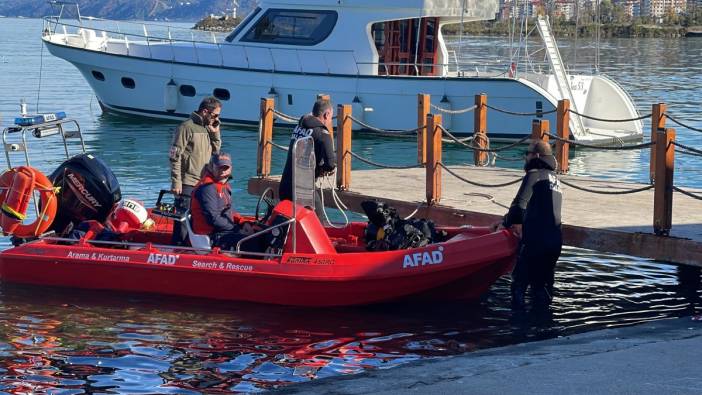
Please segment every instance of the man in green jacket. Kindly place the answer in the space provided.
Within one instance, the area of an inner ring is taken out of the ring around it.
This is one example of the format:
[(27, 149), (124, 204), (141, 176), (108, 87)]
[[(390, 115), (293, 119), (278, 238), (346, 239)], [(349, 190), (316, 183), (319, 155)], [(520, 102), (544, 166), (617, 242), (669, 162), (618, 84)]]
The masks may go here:
[[(189, 119), (181, 123), (176, 129), (170, 149), (169, 155), (171, 172), (171, 190), (176, 196), (175, 203), (179, 210), (187, 210), (190, 205), (190, 197), (195, 185), (199, 182), (203, 168), (208, 162), (213, 153), (219, 152), (221, 146), (220, 127), (221, 102), (213, 97), (206, 97), (200, 104), (198, 110), (192, 113)], [(187, 229), (184, 223), (174, 223), (172, 241), (174, 245), (187, 245)]]

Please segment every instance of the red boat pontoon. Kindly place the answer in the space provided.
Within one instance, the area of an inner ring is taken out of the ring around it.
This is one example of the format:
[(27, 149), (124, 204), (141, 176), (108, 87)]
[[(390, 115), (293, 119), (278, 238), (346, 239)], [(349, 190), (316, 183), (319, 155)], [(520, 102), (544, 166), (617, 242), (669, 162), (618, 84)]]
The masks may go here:
[[(78, 240), (44, 235), (0, 253), (0, 280), (7, 282), (93, 289), (151, 293), (303, 306), (325, 306), (356, 305), (418, 298), (424, 300), (475, 298), (484, 292), (502, 275), (511, 269), (516, 254), (517, 238), (508, 230), (493, 231), (480, 227), (442, 228), (448, 235), (447, 240), (419, 248), (387, 251), (367, 251), (364, 234), (367, 223), (351, 223), (342, 228), (323, 227), (315, 213), (299, 202), (311, 196), (294, 189), (296, 203), (284, 200), (273, 207), (267, 219), (258, 221), (248, 218), (259, 230), (248, 238), (276, 235), (277, 245), (272, 245), (263, 253), (242, 251), (239, 244), (236, 251), (222, 251), (211, 249), (206, 241), (202, 246), (191, 237), (192, 249), (168, 245), (174, 220), (151, 214), (157, 225), (149, 230), (133, 230), (123, 234), (119, 241), (93, 241), (91, 231)], [(298, 173), (295, 183), (297, 189), (303, 177)]]

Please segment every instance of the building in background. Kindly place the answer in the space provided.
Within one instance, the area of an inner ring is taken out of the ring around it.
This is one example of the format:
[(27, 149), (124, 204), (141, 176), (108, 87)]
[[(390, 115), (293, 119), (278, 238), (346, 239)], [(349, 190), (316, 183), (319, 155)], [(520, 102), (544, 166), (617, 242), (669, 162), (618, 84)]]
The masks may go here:
[(702, 7), (702, 0), (611, 0), (607, 1), (599, 0), (500, 0), (500, 6), (498, 16), (500, 20), (508, 19), (514, 16), (521, 18), (525, 16), (532, 17), (543, 11), (547, 11), (549, 15), (556, 17), (562, 17), (567, 20), (574, 20), (578, 13), (594, 15), (598, 9), (603, 10), (609, 10), (608, 13), (627, 17), (629, 19), (639, 17), (651, 17), (660, 21), (664, 17), (672, 15), (680, 15), (693, 12)]

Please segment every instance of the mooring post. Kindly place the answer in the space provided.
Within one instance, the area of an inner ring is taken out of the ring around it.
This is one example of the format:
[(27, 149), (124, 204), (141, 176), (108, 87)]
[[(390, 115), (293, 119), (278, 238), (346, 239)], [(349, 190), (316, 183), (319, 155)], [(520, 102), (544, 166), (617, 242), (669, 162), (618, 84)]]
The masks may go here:
[(337, 188), (341, 190), (349, 190), (351, 181), (351, 174), (352, 158), (350, 152), (352, 148), (352, 106), (347, 104), (337, 106), (337, 165), (336, 178)]
[[(488, 149), (487, 128), (487, 96), (484, 92), (475, 96), (474, 125), (474, 132), (473, 139), (474, 145), (481, 149)], [(488, 152), (477, 150), (473, 150), (474, 159), (474, 163), (477, 167), (488, 161)]]
[(260, 105), (260, 116), (261, 128), (259, 137), (257, 161), (257, 175), (262, 178), (266, 178), (270, 175), (271, 167), (271, 163), (273, 124), (273, 113), (275, 105), (273, 98), (261, 98)]
[[(558, 102), (557, 113), (557, 123), (556, 128), (558, 137), (563, 140), (568, 140), (570, 136), (569, 129), (569, 118), (570, 101), (567, 99), (563, 99)], [(569, 143), (560, 140), (556, 142), (556, 157), (559, 173), (567, 173), (569, 169)]]
[(652, 145), (650, 152), (650, 183), (653, 184), (655, 179), (656, 167), (656, 158), (657, 150), (655, 145), (657, 137), (657, 131), (665, 129), (665, 118), (664, 114), (668, 108), (665, 103), (652, 104), (651, 140)]
[(669, 128), (657, 130), (656, 143), (655, 147), (656, 151), (655, 176), (654, 187), (654, 231), (656, 235), (663, 236), (668, 236), (672, 225), (673, 187), (675, 146), (672, 144), (675, 140), (676, 134), (675, 129)]
[(538, 140), (542, 140), (545, 142), (549, 143), (549, 137), (547, 133), (549, 132), (549, 121), (545, 119), (534, 119), (532, 122), (532, 130), (531, 139), (533, 143)]
[(426, 191), (427, 205), (437, 204), (441, 198), (441, 169), (440, 164), (442, 160), (442, 116), (438, 114), (427, 114), (427, 149), (426, 176)]
[(417, 159), (418, 163), (423, 165), (426, 164), (427, 134), (427, 116), (430, 112), (430, 104), (431, 96), (428, 94), (418, 94), (417, 123)]
[[(334, 134), (333, 123), (332, 119), (329, 119), (325, 124), (325, 125), (330, 133), (330, 135), (332, 139), (333, 142), (334, 140)], [(326, 94), (318, 94), (317, 96), (317, 100), (325, 100), (331, 103), (331, 99), (330, 95)]]

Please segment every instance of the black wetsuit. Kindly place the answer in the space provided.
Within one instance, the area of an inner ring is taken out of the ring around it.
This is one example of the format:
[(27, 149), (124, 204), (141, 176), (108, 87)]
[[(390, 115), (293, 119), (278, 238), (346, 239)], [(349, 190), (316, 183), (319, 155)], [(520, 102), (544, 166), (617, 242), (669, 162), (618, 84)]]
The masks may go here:
[(512, 300), (515, 307), (522, 307), (524, 303), (524, 296), (528, 286), (531, 286), (532, 294), (537, 302), (550, 303), (553, 293), (554, 275), (555, 265), (560, 255), (562, 245), (561, 222), (561, 212), (562, 196), (559, 182), (555, 174), (556, 162), (554, 156), (549, 155), (531, 159), (525, 166), (526, 173), (518, 192), (503, 220), (503, 226), (508, 227), (514, 224), (522, 224), (522, 236), (518, 259), (512, 275)]
[(336, 157), (334, 151), (332, 138), (330, 133), (322, 122), (313, 116), (308, 114), (302, 117), (293, 131), (290, 143), (286, 162), (281, 179), (279, 190), (279, 196), (280, 200), (292, 200), (292, 164), (293, 146), (298, 139), (311, 136), (314, 142), (314, 149), (316, 161), (315, 170), (315, 177), (320, 177), (325, 173), (334, 170), (336, 166)]

